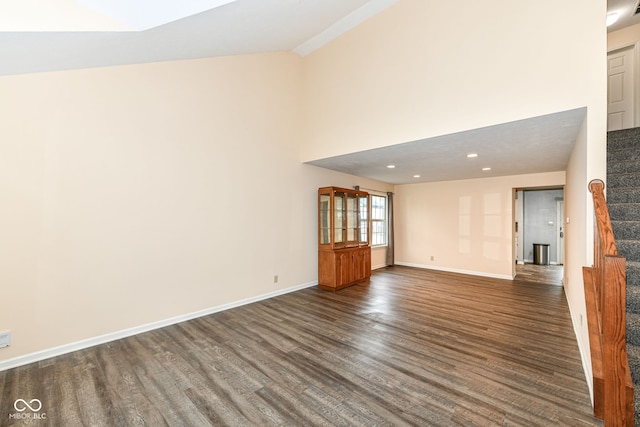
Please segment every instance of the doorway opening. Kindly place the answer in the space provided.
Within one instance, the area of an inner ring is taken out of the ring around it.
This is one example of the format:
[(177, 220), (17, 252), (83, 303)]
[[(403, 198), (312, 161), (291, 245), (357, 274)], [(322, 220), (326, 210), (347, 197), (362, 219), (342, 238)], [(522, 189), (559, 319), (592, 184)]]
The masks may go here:
[(562, 186), (554, 187), (514, 189), (514, 255), (515, 261), (514, 276), (519, 280), (557, 285), (563, 285), (565, 251), (564, 236), (564, 190)]

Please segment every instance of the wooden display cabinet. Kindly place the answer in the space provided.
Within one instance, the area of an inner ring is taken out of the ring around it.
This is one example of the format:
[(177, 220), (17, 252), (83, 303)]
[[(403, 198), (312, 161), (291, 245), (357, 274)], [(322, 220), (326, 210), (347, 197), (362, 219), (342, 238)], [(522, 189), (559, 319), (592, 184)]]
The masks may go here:
[(369, 239), (369, 194), (363, 191), (334, 187), (323, 187), (318, 190), (318, 282), (321, 289), (335, 291), (353, 284), (369, 280), (371, 275), (371, 251)]

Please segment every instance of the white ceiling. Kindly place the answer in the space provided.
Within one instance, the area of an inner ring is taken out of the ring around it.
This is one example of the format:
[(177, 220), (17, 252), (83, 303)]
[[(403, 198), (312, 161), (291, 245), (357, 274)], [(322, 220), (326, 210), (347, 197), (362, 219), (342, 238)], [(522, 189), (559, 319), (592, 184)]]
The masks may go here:
[(607, 0), (607, 13), (619, 13), (619, 18), (617, 22), (608, 27), (608, 31), (615, 31), (628, 26), (640, 23), (640, 15), (635, 15), (635, 12), (638, 5), (638, 0)]
[[(182, 0), (178, 2), (171, 0), (4, 0), (0, 4), (0, 76), (64, 70), (278, 51), (291, 51), (304, 56), (400, 0)], [(585, 114), (583, 108), (520, 121), (315, 161), (315, 165), (396, 184), (472, 178), (564, 170)], [(637, 0), (608, 0), (608, 8), (622, 14), (621, 18), (610, 30), (640, 22), (640, 18), (630, 17)], [(478, 152), (479, 158), (466, 159), (467, 152)], [(396, 169), (386, 169), (388, 163), (396, 164)], [(493, 168), (486, 173), (480, 169), (486, 166)]]
[[(219, 6), (142, 31), (126, 31), (132, 26), (148, 27), (197, 10), (195, 6), (183, 10), (161, 11), (151, 17), (151, 6), (143, 20), (137, 11), (139, 7), (131, 7), (132, 16), (126, 16), (121, 8), (113, 7), (104, 13), (85, 7), (88, 3), (105, 4), (114, 0), (3, 0), (0, 4), (0, 29), (11, 29), (0, 33), (0, 76), (5, 75), (188, 59), (278, 51), (293, 51), (302, 55), (307, 54), (356, 25), (385, 9), (399, 0), (179, 0), (188, 3), (206, 3)], [(26, 13), (24, 3), (43, 3), (42, 12), (36, 16)], [(154, 4), (177, 3), (173, 0), (125, 0), (130, 4), (154, 2)], [(86, 31), (91, 28), (110, 29), (109, 31)], [(21, 5), (14, 10), (6, 7), (13, 4)], [(83, 31), (60, 30), (79, 27)], [(35, 31), (39, 26), (48, 30)], [(61, 4), (58, 10), (51, 4)], [(59, 16), (61, 10), (66, 12), (63, 16)], [(79, 8), (78, 2), (86, 4)], [(23, 25), (25, 30), (17, 31)]]
[[(586, 115), (586, 107), (573, 110), (447, 135), (309, 162), (313, 165), (394, 184), (400, 184), (481, 178), (488, 177), (559, 171), (565, 170), (578, 133)], [(476, 158), (466, 158), (471, 153), (478, 154)], [(491, 167), (490, 171), (482, 171), (486, 167)], [(395, 165), (390, 170), (387, 165)]]

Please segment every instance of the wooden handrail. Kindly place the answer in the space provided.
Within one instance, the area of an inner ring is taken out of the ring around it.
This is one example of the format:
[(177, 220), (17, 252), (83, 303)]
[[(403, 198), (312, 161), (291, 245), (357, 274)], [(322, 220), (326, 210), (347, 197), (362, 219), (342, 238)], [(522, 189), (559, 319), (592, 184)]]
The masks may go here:
[(594, 228), (594, 264), (592, 268), (587, 267), (583, 268), (583, 274), (589, 331), (592, 363), (594, 395), (594, 415), (604, 420), (605, 426), (634, 426), (634, 397), (626, 346), (626, 261), (624, 257), (619, 257), (604, 193), (604, 183), (600, 180), (592, 180), (588, 186), (593, 198), (595, 219)]
[(599, 234), (599, 239), (597, 239), (603, 255), (618, 255), (617, 246), (615, 240), (608, 209), (604, 193), (604, 181), (596, 179), (589, 182), (589, 189), (592, 194), (595, 214), (595, 231)]

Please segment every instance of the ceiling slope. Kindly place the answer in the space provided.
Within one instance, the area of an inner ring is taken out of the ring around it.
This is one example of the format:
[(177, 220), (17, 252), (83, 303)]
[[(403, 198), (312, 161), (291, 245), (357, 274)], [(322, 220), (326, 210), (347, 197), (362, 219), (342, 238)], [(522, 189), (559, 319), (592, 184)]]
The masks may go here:
[[(272, 0), (209, 0), (208, 4), (221, 3), (217, 7), (143, 31), (123, 31), (123, 24), (115, 31), (0, 31), (0, 75), (7, 75), (178, 60), (281, 51), (293, 51), (299, 47), (298, 54), (305, 55), (320, 47), (354, 26), (392, 5), (396, 0)], [(128, 24), (145, 26), (153, 23), (128, 21)], [(4, 15), (7, 21), (13, 21), (9, 16)]]

